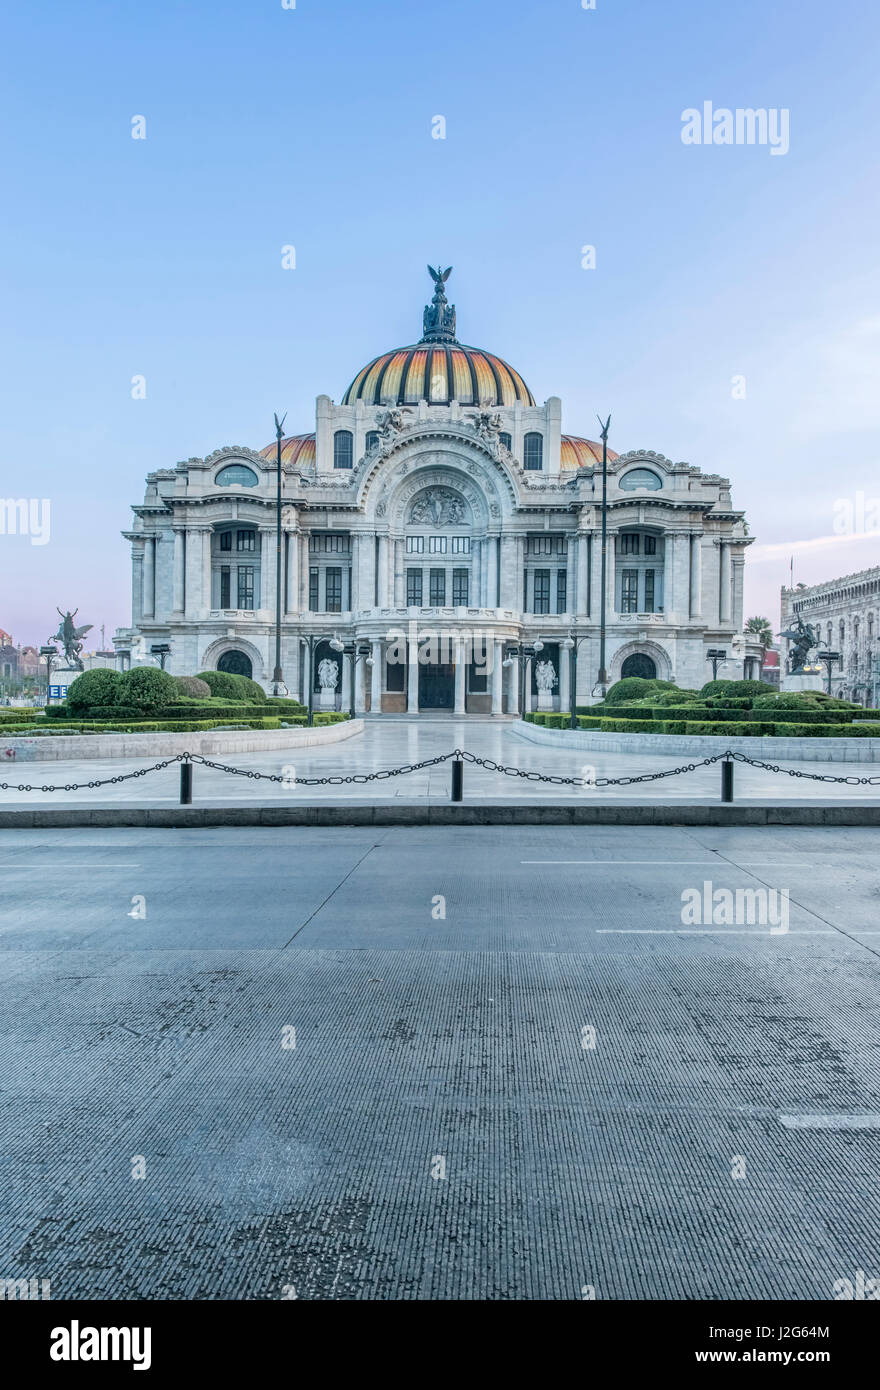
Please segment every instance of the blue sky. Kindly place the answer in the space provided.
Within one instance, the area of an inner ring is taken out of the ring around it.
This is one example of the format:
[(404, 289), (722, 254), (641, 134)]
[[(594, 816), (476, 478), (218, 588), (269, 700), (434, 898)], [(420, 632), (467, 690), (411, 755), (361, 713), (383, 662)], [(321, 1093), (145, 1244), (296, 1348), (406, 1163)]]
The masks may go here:
[[(880, 17), (862, 1), (711, 4), (600, 0), (588, 11), (576, 0), (456, 0), (429, 6), (398, 2), (244, 0), (50, 3), (6, 11), (0, 153), (6, 213), (0, 235), (5, 330), (0, 341), (0, 496), (52, 499), (51, 543), (0, 535), (0, 626), (22, 642), (46, 639), (58, 604), (108, 631), (129, 620), (129, 549), (121, 537), (148, 470), (229, 444), (267, 444), (276, 408), (296, 430), (312, 429), (315, 395), (339, 397), (359, 367), (380, 351), (417, 339), (429, 287), (425, 262), (455, 265), (450, 287), (462, 340), (498, 352), (520, 370), (538, 399), (561, 395), (564, 430), (593, 436), (596, 412), (613, 412), (611, 444), (620, 451), (642, 446), (729, 476), (756, 538), (747, 569), (746, 610), (775, 617), (792, 554), (796, 578), (810, 583), (880, 562), (880, 536), (834, 533), (835, 501), (877, 496), (880, 344), (876, 78)], [(791, 151), (774, 157), (767, 147), (683, 146), (680, 113), (709, 99), (717, 107), (788, 108)], [(131, 140), (132, 116), (145, 115), (147, 139)], [(581, 269), (582, 245), (596, 246), (596, 270)], [(133, 375), (146, 376), (147, 399), (131, 400)], [(281, 268), (283, 245), (296, 245), (296, 270)], [(446, 117), (447, 139), (431, 139), (431, 118)], [(746, 399), (731, 398), (733, 376), (745, 376)]]

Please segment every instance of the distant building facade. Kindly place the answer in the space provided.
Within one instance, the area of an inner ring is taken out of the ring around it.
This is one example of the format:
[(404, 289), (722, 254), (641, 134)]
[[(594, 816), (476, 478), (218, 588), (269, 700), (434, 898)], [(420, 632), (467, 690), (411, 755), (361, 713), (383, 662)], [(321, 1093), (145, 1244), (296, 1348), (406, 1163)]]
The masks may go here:
[(880, 691), (880, 672), (877, 667), (880, 656), (877, 627), (880, 610), (880, 565), (813, 586), (783, 587), (781, 591), (781, 631), (800, 616), (806, 624), (817, 626), (823, 649), (840, 652), (840, 662), (833, 667), (832, 691), (836, 696), (876, 708)]
[[(153, 644), (169, 644), (168, 671), (181, 674), (216, 668), (248, 674), (270, 688), (278, 563), (283, 607), (282, 662), (287, 686), (303, 699), (333, 685), (326, 661), (336, 662), (335, 705), (373, 715), (445, 710), (459, 714), (512, 714), (537, 703), (534, 643), (541, 642), (540, 661), (554, 666), (549, 701), (556, 710), (571, 703), (569, 652), (577, 641), (576, 698), (588, 704), (599, 679), (602, 444), (563, 431), (559, 397), (537, 404), (520, 373), (494, 354), (459, 343), (442, 273), (432, 271), (436, 287), (419, 342), (378, 355), (358, 372), (339, 402), (318, 396), (315, 431), (282, 439), (282, 549), (276, 550), (276, 443), (258, 450), (232, 445), (151, 473), (131, 531), (132, 621), (113, 638), (120, 665), (147, 659)], [(730, 654), (724, 676), (758, 675), (761, 647), (743, 632), (743, 569), (750, 536), (727, 479), (650, 450), (608, 451), (607, 669), (610, 682), (627, 675), (656, 676), (697, 688), (711, 677), (706, 650), (723, 646)]]

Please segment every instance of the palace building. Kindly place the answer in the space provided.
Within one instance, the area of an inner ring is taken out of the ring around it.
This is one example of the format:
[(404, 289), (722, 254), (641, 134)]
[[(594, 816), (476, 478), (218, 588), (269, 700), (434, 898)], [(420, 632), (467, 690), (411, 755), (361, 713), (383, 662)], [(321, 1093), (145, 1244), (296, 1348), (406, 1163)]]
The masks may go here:
[[(282, 549), (276, 546), (276, 442), (257, 450), (232, 445), (148, 475), (144, 500), (132, 509), (132, 624), (113, 638), (120, 665), (147, 659), (154, 644), (170, 647), (165, 668), (179, 675), (213, 668), (249, 674), (270, 690), (274, 668), (277, 564), (281, 565), (282, 667), (290, 693), (333, 707), (374, 715), (446, 710), (461, 715), (510, 715), (537, 704), (536, 667), (542, 664), (543, 708), (568, 709), (574, 668), (577, 703), (590, 704), (598, 681), (601, 578), (602, 445), (563, 430), (562, 401), (553, 395), (538, 405), (521, 373), (495, 353), (461, 344), (445, 287), (449, 272), (437, 270), (419, 342), (381, 353), (358, 371), (339, 401), (318, 396), (314, 431), (282, 439)], [(729, 480), (650, 450), (607, 450), (606, 666), (609, 682), (627, 675), (653, 675), (697, 688), (712, 676), (705, 653), (720, 646), (728, 652), (725, 677), (757, 674), (761, 649), (743, 635), (743, 562), (751, 539), (742, 513), (732, 506)]]

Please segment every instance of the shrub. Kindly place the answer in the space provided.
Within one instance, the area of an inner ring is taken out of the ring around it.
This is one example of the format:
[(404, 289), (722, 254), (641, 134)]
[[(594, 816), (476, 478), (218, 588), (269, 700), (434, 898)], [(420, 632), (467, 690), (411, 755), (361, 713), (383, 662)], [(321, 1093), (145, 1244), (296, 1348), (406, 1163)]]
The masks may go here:
[(95, 721), (108, 721), (117, 722), (127, 720), (139, 720), (142, 716), (142, 711), (133, 705), (112, 705), (95, 705), (88, 712), (87, 719)]
[(643, 699), (657, 695), (663, 691), (677, 689), (672, 682), (638, 677), (626, 677), (613, 684), (606, 693), (605, 703), (616, 705), (624, 701), (636, 699)]
[(177, 676), (173, 678), (178, 690), (182, 696), (193, 698), (203, 698), (211, 696), (211, 689), (207, 682), (196, 676)]
[(116, 702), (123, 677), (119, 672), (109, 669), (101, 668), (84, 672), (75, 679), (69, 687), (66, 704), (68, 709), (76, 716), (98, 705), (111, 705)]
[(141, 711), (149, 712), (174, 701), (178, 693), (174, 678), (168, 673), (152, 667), (134, 667), (121, 676), (117, 689), (116, 702), (121, 705), (137, 707)]
[(775, 692), (775, 688), (767, 682), (751, 680), (717, 680), (709, 682), (702, 687), (700, 693), (701, 697), (714, 696), (753, 697)]
[(228, 700), (245, 700), (251, 703), (266, 703), (267, 695), (259, 683), (241, 675), (218, 671), (203, 671), (198, 674), (198, 678), (209, 686), (211, 695)]
[(601, 726), (601, 718), (583, 715), (577, 715), (577, 725), (579, 729), (599, 729)]

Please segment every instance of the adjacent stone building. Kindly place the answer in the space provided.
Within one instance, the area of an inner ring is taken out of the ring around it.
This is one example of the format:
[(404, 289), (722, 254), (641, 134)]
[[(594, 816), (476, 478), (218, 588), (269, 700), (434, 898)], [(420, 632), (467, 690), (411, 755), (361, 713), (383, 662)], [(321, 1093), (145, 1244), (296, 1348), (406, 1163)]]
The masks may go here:
[(876, 626), (880, 613), (880, 565), (813, 586), (798, 585), (794, 589), (783, 587), (781, 591), (781, 632), (799, 617), (817, 629), (823, 649), (840, 652), (840, 662), (833, 667), (832, 692), (837, 696), (876, 708), (880, 694), (879, 645)]
[[(318, 396), (314, 432), (289, 435), (282, 442), (282, 549), (276, 552), (276, 443), (258, 450), (234, 445), (151, 473), (131, 531), (133, 622), (113, 638), (121, 664), (147, 658), (151, 645), (170, 645), (167, 669), (180, 674), (213, 667), (249, 674), (271, 688), (277, 564), (281, 566), (283, 672), (290, 691), (307, 699), (309, 684), (322, 703), (380, 715), (446, 710), (462, 714), (509, 714), (534, 705), (536, 660), (553, 663), (552, 704), (567, 709), (571, 698), (569, 654), (575, 642), (577, 701), (589, 704), (598, 681), (601, 569), (602, 444), (564, 431), (559, 397), (538, 405), (521, 374), (497, 355), (458, 341), (455, 309), (445, 298), (446, 273), (437, 271), (419, 342), (379, 354), (357, 373), (339, 402)], [(743, 636), (743, 562), (751, 539), (726, 479), (648, 449), (608, 454), (607, 668), (610, 681), (629, 674), (654, 675), (698, 688), (710, 675), (706, 649), (724, 647), (732, 658), (719, 675), (757, 675), (761, 648)]]

